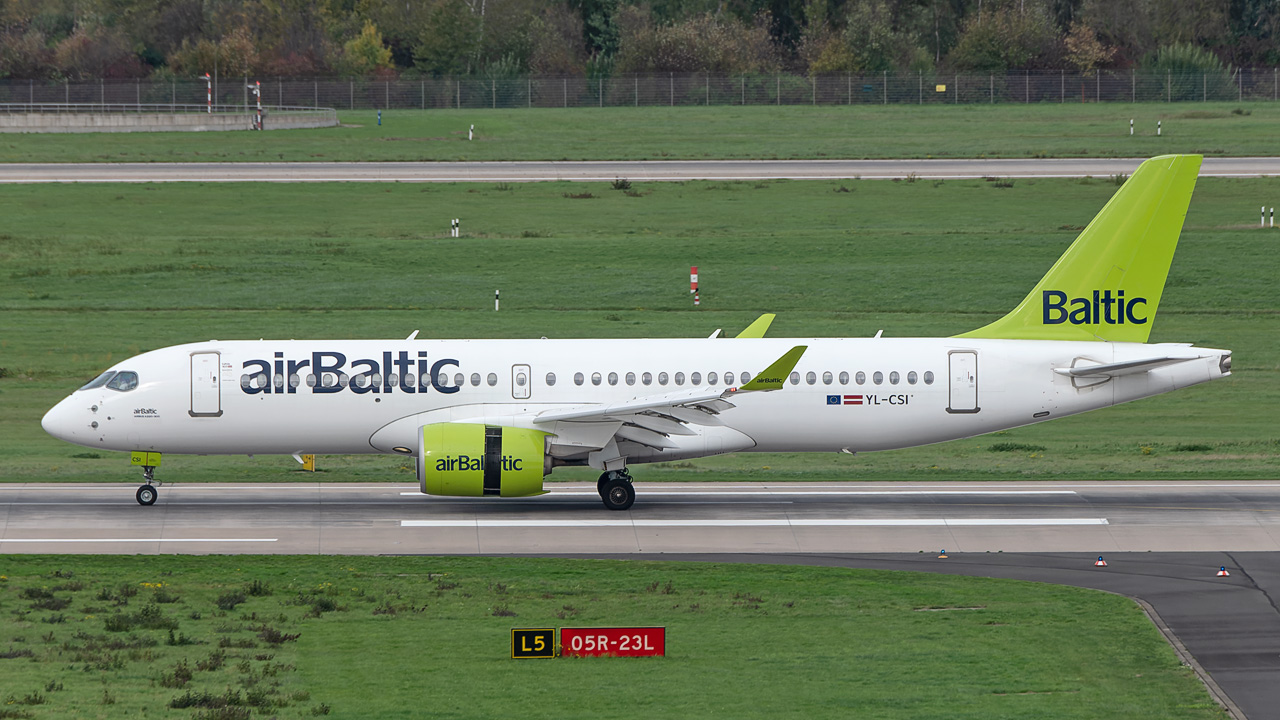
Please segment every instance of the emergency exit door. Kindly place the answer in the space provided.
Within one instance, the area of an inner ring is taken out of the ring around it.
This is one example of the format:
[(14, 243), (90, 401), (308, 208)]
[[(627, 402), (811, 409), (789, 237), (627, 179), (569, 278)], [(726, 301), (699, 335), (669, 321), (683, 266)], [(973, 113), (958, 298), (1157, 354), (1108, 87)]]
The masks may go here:
[(977, 397), (977, 353), (973, 351), (951, 351), (949, 355), (950, 396), (947, 413), (979, 413)]
[(190, 366), (191, 384), (191, 407), (189, 413), (192, 417), (217, 417), (221, 415), (219, 374), (220, 354), (215, 352), (192, 353)]
[(530, 366), (522, 364), (518, 364), (512, 366), (512, 394), (514, 399), (526, 399), (530, 398), (531, 384)]

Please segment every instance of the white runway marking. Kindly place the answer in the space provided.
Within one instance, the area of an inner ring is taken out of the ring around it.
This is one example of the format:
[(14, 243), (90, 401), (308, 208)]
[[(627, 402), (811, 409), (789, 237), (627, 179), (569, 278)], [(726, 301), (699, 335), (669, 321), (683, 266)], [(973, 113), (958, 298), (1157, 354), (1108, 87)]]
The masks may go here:
[(51, 538), (12, 538), (10, 539), (0, 539), (0, 544), (9, 543), (166, 543), (233, 543), (256, 542), (276, 542), (278, 538), (237, 538), (223, 539), (201, 538)]
[(904, 519), (846, 519), (842, 518), (822, 519), (715, 519), (695, 520), (623, 519), (523, 519), (411, 520), (401, 520), (401, 527), (468, 528), (611, 527), (928, 527), (1057, 526), (1109, 525), (1107, 518), (1022, 518)]
[[(683, 496), (715, 497), (738, 496), (877, 496), (890, 495), (897, 496), (936, 495), (940, 496), (957, 495), (1079, 495), (1075, 490), (1017, 490), (1013, 491), (997, 490), (806, 490), (795, 491), (781, 488), (775, 490), (749, 490), (701, 491), (659, 490), (642, 488), (645, 497), (678, 495)], [(561, 491), (553, 490), (546, 495), (532, 497), (552, 498), (557, 497), (592, 497), (599, 495), (595, 491)], [(400, 492), (401, 496), (422, 496), (422, 492)], [(477, 500), (492, 499), (477, 497)]]

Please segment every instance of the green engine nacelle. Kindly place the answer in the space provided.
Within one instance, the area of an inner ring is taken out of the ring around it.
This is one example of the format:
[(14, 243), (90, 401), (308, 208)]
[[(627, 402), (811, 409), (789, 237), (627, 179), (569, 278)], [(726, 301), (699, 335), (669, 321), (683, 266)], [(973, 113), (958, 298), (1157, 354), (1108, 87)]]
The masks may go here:
[(425, 494), (452, 496), (487, 496), (520, 497), (544, 494), (543, 477), (551, 472), (551, 462), (545, 446), (548, 433), (536, 430), (462, 423), (438, 423), (421, 426), (417, 467), (421, 490)]

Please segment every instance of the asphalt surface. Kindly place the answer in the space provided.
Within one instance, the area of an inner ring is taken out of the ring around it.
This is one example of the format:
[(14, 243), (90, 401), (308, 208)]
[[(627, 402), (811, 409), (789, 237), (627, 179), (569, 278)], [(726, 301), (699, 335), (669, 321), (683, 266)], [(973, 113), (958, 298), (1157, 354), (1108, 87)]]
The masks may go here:
[[(801, 484), (637, 484), (638, 500), (630, 512), (604, 510), (592, 485), (554, 483), (550, 494), (528, 499), (441, 498), (422, 496), (413, 485), (352, 485), (305, 483), (282, 485), (178, 484), (161, 487), (156, 506), (138, 507), (132, 485), (0, 484), (0, 553), (86, 553), (131, 554), (187, 553), (460, 554), (614, 557), (698, 561), (782, 563), (924, 571), (1009, 578), (1092, 587), (1140, 599), (1177, 649), (1184, 644), (1188, 659), (1235, 717), (1275, 718), (1280, 703), (1280, 481), (1209, 482)], [(1100, 554), (1109, 566), (1093, 566)]]
[[(474, 182), (611, 181), (619, 177), (635, 181), (804, 179), (876, 179), (916, 177), (953, 179), (995, 177), (1032, 178), (1107, 176), (1132, 173), (1145, 158), (1113, 159), (810, 160), (613, 161), (402, 163), (344, 163), (322, 162), (284, 163), (162, 163), (0, 164), (0, 183), (95, 182), (226, 182), (245, 181), (296, 182)], [(1280, 158), (1205, 158), (1200, 175), (1204, 177), (1255, 177), (1280, 175)]]

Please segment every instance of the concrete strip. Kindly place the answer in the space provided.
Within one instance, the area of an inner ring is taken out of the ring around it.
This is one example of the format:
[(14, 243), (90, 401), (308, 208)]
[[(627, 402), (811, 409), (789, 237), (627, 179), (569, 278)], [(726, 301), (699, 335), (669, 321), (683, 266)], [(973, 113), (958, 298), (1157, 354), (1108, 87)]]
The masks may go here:
[[(1026, 178), (1058, 178), (1105, 177), (1132, 173), (1144, 158), (1113, 159), (868, 160), (790, 160), (511, 162), (405, 162), (343, 163), (321, 162), (260, 163), (124, 163), (42, 164), (16, 163), (0, 165), (0, 183), (87, 182), (438, 182), (446, 183), (571, 181), (580, 182), (611, 182), (620, 176), (636, 181), (682, 181), (686, 180), (749, 181), (777, 179), (816, 180), (888, 179), (913, 177), (925, 179)], [(1249, 158), (1206, 158), (1201, 169), (1201, 177), (1260, 177), (1280, 175), (1280, 158), (1253, 157)]]

